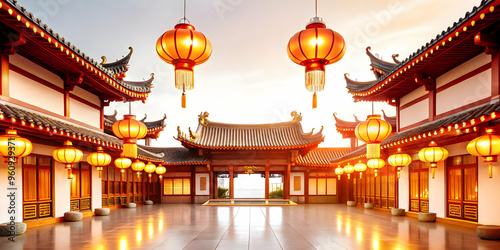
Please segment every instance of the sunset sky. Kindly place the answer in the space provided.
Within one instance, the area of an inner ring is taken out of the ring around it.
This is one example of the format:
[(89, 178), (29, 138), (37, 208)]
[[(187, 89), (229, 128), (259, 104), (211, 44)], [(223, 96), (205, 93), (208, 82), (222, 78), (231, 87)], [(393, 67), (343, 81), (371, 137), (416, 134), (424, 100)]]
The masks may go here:
[[(350, 145), (335, 130), (334, 111), (344, 120), (354, 120), (353, 114), (363, 121), (371, 111), (371, 103), (355, 103), (345, 87), (344, 73), (349, 73), (350, 78), (365, 81), (374, 79), (365, 50), (368, 45), (385, 60), (391, 60), (391, 55), (400, 54), (399, 59), (403, 60), (479, 4), (480, 0), (400, 0), (364, 0), (348, 1), (318, 0), (318, 16), (323, 18), (328, 28), (335, 30), (343, 36), (347, 45), (347, 52), (342, 60), (326, 67), (326, 84), (325, 91), (318, 93), (318, 109), (311, 110), (312, 94), (304, 88), (304, 68), (292, 62), (287, 56), (286, 46), (291, 36), (303, 29), (314, 13), (314, 0), (187, 0), (187, 17), (196, 30), (202, 32), (212, 42), (213, 52), (211, 58), (205, 63), (195, 67), (195, 89), (187, 92), (187, 109), (181, 109), (181, 92), (174, 88), (174, 67), (162, 61), (156, 54), (155, 44), (159, 36), (174, 27), (183, 15), (183, 0), (144, 1), (130, 0), (110, 0), (106, 1), (90, 0), (19, 0), (18, 3), (39, 18), (51, 28), (92, 58), (99, 61), (101, 56), (106, 56), (110, 62), (120, 58), (128, 53), (128, 47), (132, 46), (134, 50), (126, 80), (140, 80), (149, 78), (150, 73), (155, 73), (154, 88), (145, 105), (138, 102), (132, 104), (132, 112), (139, 120), (147, 113), (149, 120), (158, 120), (167, 114), (167, 126), (153, 146), (182, 146), (171, 137), (177, 135), (177, 126), (187, 133), (189, 127), (195, 130), (198, 123), (197, 115), (204, 111), (210, 112), (209, 120), (230, 123), (271, 123), (291, 120), (290, 112), (296, 110), (302, 113), (304, 131), (308, 132), (315, 127), (317, 132), (324, 125), (325, 142), (319, 147), (337, 147)], [(128, 110), (128, 104), (114, 103), (104, 110), (111, 115), (116, 108), (119, 120)], [(395, 108), (376, 102), (374, 112), (379, 113), (382, 108), (390, 115), (395, 115)]]

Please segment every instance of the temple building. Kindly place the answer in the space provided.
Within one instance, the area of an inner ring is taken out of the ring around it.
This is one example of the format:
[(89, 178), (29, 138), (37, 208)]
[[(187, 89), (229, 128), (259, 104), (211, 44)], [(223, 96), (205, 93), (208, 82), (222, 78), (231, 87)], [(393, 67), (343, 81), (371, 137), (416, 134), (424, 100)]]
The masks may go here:
[[(357, 172), (349, 179), (342, 175), (342, 180), (348, 187), (348, 197), (360, 204), (373, 203), (380, 208), (403, 208), (411, 212), (436, 212), (438, 219), (444, 220), (451, 219), (476, 222), (483, 224), (500, 224), (500, 216), (496, 210), (500, 204), (494, 192), (500, 188), (498, 163), (493, 162), (492, 178), (489, 178), (488, 165), (482, 158), (471, 155), (467, 150), (468, 143), (490, 130), (499, 130), (500, 66), (498, 19), (499, 11), (490, 5), (488, 0), (483, 2), (401, 62), (393, 55), (393, 61), (385, 61), (373, 54), (369, 46), (366, 51), (370, 59), (372, 69), (376, 79), (372, 81), (360, 82), (353, 80), (346, 76), (347, 88), (355, 101), (386, 102), (396, 108), (396, 118), (384, 117), (392, 126), (393, 134), (381, 142), (381, 158), (387, 162), (389, 156), (396, 153), (398, 149), (412, 157), (411, 165), (403, 167), (398, 178), (397, 169), (387, 165), (379, 170), (377, 178), (373, 169), (369, 169), (360, 176)], [(438, 162), (436, 169), (430, 163), (421, 161), (418, 154), (421, 149), (427, 147), (432, 140), (450, 153), (446, 160)], [(331, 160), (333, 164), (342, 166), (367, 161), (366, 148), (364, 145), (342, 156)], [(361, 121), (347, 122), (337, 119), (337, 130), (346, 138), (353, 138), (352, 129)]]

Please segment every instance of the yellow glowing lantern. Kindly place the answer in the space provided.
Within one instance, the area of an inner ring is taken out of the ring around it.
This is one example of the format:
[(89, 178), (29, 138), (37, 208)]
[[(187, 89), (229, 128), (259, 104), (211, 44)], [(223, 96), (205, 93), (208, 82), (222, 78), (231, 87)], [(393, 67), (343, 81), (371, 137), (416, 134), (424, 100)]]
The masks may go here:
[(149, 180), (151, 181), (151, 174), (155, 172), (156, 168), (156, 166), (150, 162), (148, 162), (145, 166), (144, 170), (147, 174), (148, 173)]
[(432, 178), (436, 177), (435, 176), (435, 168), (437, 168), (437, 162), (440, 162), (445, 160), (448, 156), (448, 151), (444, 148), (437, 146), (437, 144), (433, 141), (432, 140), (428, 146), (428, 147), (421, 149), (418, 154), (419, 158), (422, 162), (428, 162), (431, 164)]
[(132, 170), (137, 172), (138, 177), (143, 169), (144, 171), (145, 166), (144, 162), (140, 161), (141, 160), (136, 159), (131, 165)]
[(326, 27), (325, 24), (320, 17), (314, 16), (307, 25), (305, 30), (298, 32), (290, 38), (287, 48), (287, 52), (290, 59), (295, 63), (305, 67), (305, 82), (306, 88), (309, 92), (313, 92), (313, 109), (317, 107), (317, 99), (316, 92), (324, 91), (325, 81), (325, 66), (340, 61), (344, 55), (346, 50), (346, 45), (342, 36), (338, 33)]
[(378, 169), (380, 169), (384, 167), (385, 165), (385, 161), (379, 158), (375, 158), (373, 159), (369, 159), (366, 164), (368, 168), (374, 169), (375, 175), (376, 178), (378, 174)]
[(168, 63), (173, 65), (175, 69), (175, 87), (179, 90), (183, 91), (182, 96), (182, 108), (186, 108), (186, 99), (185, 92), (194, 88), (194, 66), (201, 64), (207, 61), (211, 55), (212, 49), (210, 41), (205, 37), (203, 33), (196, 31), (193, 25), (189, 24), (189, 21), (184, 17), (173, 29), (166, 32), (157, 40), (156, 47), (157, 53), (161, 59)]
[(354, 165), (354, 170), (357, 172), (359, 172), (360, 180), (362, 177), (362, 172), (363, 172), (367, 169), (367, 165), (365, 164), (360, 161)]
[(163, 176), (162, 176), (165, 172), (166, 174), (166, 169), (163, 165), (159, 164), (156, 168), (155, 170), (156, 174), (158, 174), (160, 179), (162, 179)]
[(344, 174), (345, 173), (346, 173), (348, 177), (349, 180), (350, 178), (350, 174), (354, 172), (354, 166), (353, 166), (348, 163), (347, 165), (343, 167)]
[(486, 135), (481, 136), (474, 139), (467, 145), (467, 150), (471, 155), (476, 156), (483, 157), (483, 162), (488, 162), (489, 168), (489, 178), (492, 178), (492, 162), (497, 162), (497, 157), (500, 153), (500, 136), (491, 134), (495, 132), (493, 128), (486, 128)]
[(344, 169), (342, 167), (338, 166), (335, 170), (335, 171), (336, 176), (337, 174), (338, 180), (340, 180), (342, 174), (344, 173)]
[(91, 153), (87, 156), (86, 161), (92, 166), (96, 167), (99, 173), (99, 178), (103, 177), (102, 176), (102, 170), (104, 166), (108, 166), (111, 162), (111, 156), (103, 151), (103, 148), (99, 146), (98, 148), (97, 146), (97, 151)]
[(17, 131), (13, 129), (6, 129), (5, 134), (0, 136), (0, 154), (4, 157), (7, 162), (10, 157), (14, 157), (13, 162), (17, 162), (18, 158), (26, 156), (30, 154), (32, 150), (32, 144), (29, 140), (17, 135)]
[(365, 121), (359, 123), (356, 127), (354, 132), (356, 137), (360, 140), (366, 143), (367, 151), (367, 159), (380, 158), (380, 143), (387, 138), (391, 134), (392, 130), (392, 126), (387, 122), (381, 119), (381, 115), (369, 115)]
[(79, 162), (80, 162), (83, 157), (83, 155), (82, 151), (72, 146), (72, 142), (70, 141), (65, 141), (63, 147), (58, 148), (53, 151), (53, 159), (60, 163), (65, 164), (65, 167), (68, 171), (68, 179), (72, 179), (73, 178), (72, 173), (72, 164)]
[(145, 137), (147, 133), (147, 128), (145, 124), (139, 121), (137, 121), (135, 115), (127, 114), (129, 115), (124, 115), (123, 119), (115, 122), (112, 127), (113, 133), (119, 138), (123, 139), (123, 155), (126, 157), (137, 158), (137, 139), (141, 139)]
[(401, 149), (399, 147), (398, 149), (398, 153), (391, 155), (388, 158), (388, 162), (391, 166), (396, 167), (397, 167), (397, 178), (400, 178), (400, 173), (401, 167), (408, 166), (412, 161), (411, 156), (407, 154), (401, 153)]
[(114, 163), (117, 168), (119, 168), (123, 179), (124, 173), (125, 173), (125, 169), (129, 168), (132, 164), (132, 163), (131, 159), (124, 157), (122, 153), (120, 156), (120, 157), (115, 159)]

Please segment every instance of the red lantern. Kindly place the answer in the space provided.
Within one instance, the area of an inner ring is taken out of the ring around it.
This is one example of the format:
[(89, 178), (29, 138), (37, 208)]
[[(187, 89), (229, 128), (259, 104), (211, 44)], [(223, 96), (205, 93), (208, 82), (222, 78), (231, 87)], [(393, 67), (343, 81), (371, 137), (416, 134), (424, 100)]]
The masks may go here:
[(149, 180), (151, 183), (151, 174), (155, 172), (156, 168), (156, 166), (150, 162), (148, 162), (145, 166), (144, 170), (147, 174), (148, 173)]
[(367, 165), (363, 163), (360, 161), (354, 165), (354, 170), (357, 172), (359, 172), (360, 179), (362, 179), (362, 172), (363, 172), (367, 169)]
[(163, 165), (159, 164), (156, 168), (155, 170), (156, 174), (158, 174), (160, 179), (162, 179), (163, 176), (162, 176), (165, 172), (166, 174), (166, 169)]
[(125, 172), (125, 169), (130, 167), (132, 163), (132, 161), (128, 158), (123, 157), (123, 154), (121, 154), (121, 155), (119, 158), (115, 159), (114, 163), (116, 167), (120, 169), (122, 180)]
[(397, 167), (397, 178), (400, 178), (400, 173), (401, 167), (408, 166), (412, 161), (411, 156), (407, 154), (401, 153), (401, 149), (399, 147), (398, 149), (398, 153), (391, 155), (388, 158), (388, 162), (391, 166), (396, 167)]
[(99, 178), (101, 178), (102, 174), (102, 169), (104, 166), (108, 166), (111, 162), (111, 156), (103, 151), (103, 148), (99, 146), (98, 148), (97, 146), (97, 152), (93, 152), (87, 156), (87, 162), (91, 165), (97, 168), (97, 169), (99, 173)]
[(156, 46), (156, 50), (160, 58), (166, 62), (173, 65), (175, 69), (175, 87), (183, 92), (182, 97), (182, 108), (186, 108), (186, 99), (185, 92), (194, 88), (194, 77), (193, 70), (194, 66), (201, 64), (208, 60), (212, 51), (212, 47), (210, 42), (201, 32), (195, 31), (195, 27), (188, 23), (187, 19), (183, 18), (183, 23), (179, 22), (174, 28), (174, 30), (169, 30), (159, 37)]
[(65, 164), (65, 167), (68, 171), (68, 179), (72, 179), (73, 178), (72, 171), (72, 164), (79, 162), (80, 162), (83, 157), (83, 155), (82, 151), (72, 146), (72, 145), (71, 141), (65, 141), (63, 147), (58, 148), (53, 151), (53, 157), (56, 161), (60, 163)]
[(123, 156), (131, 158), (137, 158), (137, 139), (141, 139), (145, 137), (147, 133), (147, 128), (145, 124), (139, 121), (137, 121), (135, 115), (127, 114), (129, 115), (124, 115), (123, 119), (115, 122), (112, 127), (113, 133), (119, 138), (123, 139)]
[(367, 162), (367, 167), (374, 169), (375, 175), (376, 178), (378, 174), (378, 169), (383, 168), (385, 165), (385, 161), (379, 158), (375, 158), (373, 159), (369, 159)]
[(344, 169), (339, 165), (335, 170), (335, 174), (337, 175), (338, 179), (339, 181), (341, 177), (341, 176), (344, 172)]
[(0, 155), (4, 156), (6, 163), (9, 157), (14, 157), (14, 162), (17, 162), (18, 158), (26, 156), (30, 154), (32, 150), (32, 144), (29, 140), (17, 135), (17, 131), (13, 129), (6, 129), (5, 134), (0, 136)]
[(326, 27), (322, 19), (316, 16), (307, 24), (306, 29), (299, 32), (291, 37), (287, 46), (287, 52), (290, 59), (297, 64), (305, 66), (305, 84), (308, 91), (313, 92), (313, 109), (317, 107), (317, 99), (316, 92), (323, 91), (325, 84), (325, 65), (332, 64), (340, 60), (344, 56), (346, 49), (345, 41), (340, 34)]
[(419, 158), (422, 162), (430, 162), (431, 164), (431, 169), (432, 177), (434, 180), (435, 174), (435, 170), (437, 167), (437, 162), (444, 161), (448, 156), (448, 151), (444, 148), (436, 146), (438, 145), (433, 141), (431, 141), (428, 146), (428, 147), (421, 149), (418, 154)]
[(483, 162), (488, 162), (489, 168), (489, 178), (492, 178), (492, 162), (497, 162), (497, 157), (500, 153), (500, 136), (491, 134), (495, 131), (493, 128), (486, 128), (486, 135), (481, 136), (474, 139), (467, 145), (467, 151), (472, 155), (476, 156), (483, 157)]
[(354, 132), (356, 137), (367, 144), (367, 159), (375, 159), (380, 157), (380, 143), (384, 140), (391, 134), (392, 130), (392, 126), (387, 122), (381, 119), (381, 115), (369, 115), (366, 121), (360, 122), (356, 127)]
[(350, 178), (350, 174), (354, 172), (354, 166), (353, 166), (348, 163), (349, 164), (343, 167), (343, 172), (347, 174), (349, 180)]

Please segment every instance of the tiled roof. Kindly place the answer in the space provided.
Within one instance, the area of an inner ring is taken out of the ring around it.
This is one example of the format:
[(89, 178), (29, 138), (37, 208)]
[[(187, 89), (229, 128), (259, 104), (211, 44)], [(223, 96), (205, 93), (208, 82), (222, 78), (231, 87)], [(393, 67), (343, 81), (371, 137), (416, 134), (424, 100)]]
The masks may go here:
[(387, 122), (392, 126), (392, 131), (397, 131), (397, 117), (395, 116), (387, 116), (384, 110), (382, 110), (383, 115), (383, 119)]
[(342, 128), (350, 128), (354, 129), (361, 121), (354, 115), (355, 121), (351, 122), (352, 121), (347, 121), (340, 119), (336, 116), (336, 113), (333, 114), (336, 124), (337, 129)]
[(111, 128), (113, 124), (117, 121), (116, 117), (117, 115), (117, 111), (115, 110), (113, 115), (108, 115), (104, 114), (104, 126), (107, 127)]
[(147, 119), (147, 115), (145, 113), (145, 117), (143, 119), (139, 120), (144, 123), (148, 129), (149, 130), (155, 129), (158, 128), (164, 128), (166, 124), (165, 123), (166, 118), (167, 118), (166, 114), (163, 115), (165, 116), (161, 119), (154, 121), (144, 121)]
[(140, 81), (122, 81), (122, 85), (126, 87), (126, 88), (136, 92), (144, 93), (148, 93), (151, 91), (152, 83), (154, 79), (154, 75), (155, 74), (151, 73), (150, 78), (146, 80)]
[(377, 80), (368, 81), (362, 82), (355, 80), (353, 80), (349, 78), (349, 74), (345, 73), (347, 74), (344, 74), (344, 77), (346, 81), (347, 88), (351, 91), (356, 91), (359, 89), (363, 89), (367, 87), (365, 86), (372, 86), (372, 85), (377, 83)]
[(371, 47), (367, 47), (366, 49), (366, 53), (369, 57), (371, 62), (371, 66), (373, 67), (373, 70), (375, 70), (383, 75), (384, 74), (392, 70), (396, 64), (397, 63), (388, 62), (383, 60), (379, 58), (371, 52)]
[[(18, 129), (30, 130), (38, 134), (43, 138), (50, 137), (55, 141), (60, 140), (77, 140), (92, 144), (99, 146), (107, 147), (112, 149), (121, 150), (123, 144), (119, 138), (94, 130), (55, 118), (51, 117), (48, 115), (6, 103), (0, 103), (0, 123), (14, 124), (14, 127)], [(139, 159), (144, 160), (148, 159), (157, 162), (161, 162), (162, 156), (143, 150), (138, 150)]]
[(433, 77), (437, 77), (479, 54), (484, 52), (484, 47), (475, 45), (473, 40), (478, 31), (484, 30), (488, 26), (494, 26), (498, 19), (499, 13), (498, 6), (500, 3), (498, 0), (482, 0), (480, 4), (474, 8), (463, 17), (443, 31), (405, 59), (392, 67), (387, 69), (387, 72), (375, 81), (368, 83), (357, 83), (354, 81), (347, 82), (347, 88), (356, 101), (387, 101), (393, 98), (397, 98), (421, 86), (415, 83), (413, 76), (416, 72), (421, 72)]
[(345, 155), (338, 157), (331, 158), (330, 160), (332, 164), (338, 164), (343, 163), (350, 160), (351, 161), (358, 158), (362, 158), (366, 157), (366, 144), (364, 144), (360, 146), (352, 151), (345, 154)]
[[(389, 148), (395, 146), (402, 147), (406, 144), (411, 144), (415, 141), (428, 137), (429, 140), (438, 138), (441, 136), (445, 137), (456, 136), (456, 129), (463, 130), (500, 118), (500, 102), (496, 101), (496, 102), (484, 104), (471, 109), (466, 110), (444, 118), (434, 121), (425, 124), (405, 131), (393, 134), (381, 143), (381, 148)], [(332, 162), (342, 162), (355, 157), (360, 157), (367, 153), (365, 145), (341, 157), (332, 159)]]
[(332, 159), (341, 157), (349, 152), (351, 148), (317, 148), (310, 151), (304, 156), (299, 155), (297, 161), (297, 165), (310, 166), (328, 167), (332, 166), (330, 161)]
[(208, 160), (206, 155), (198, 155), (196, 150), (191, 150), (184, 148), (178, 147), (180, 148), (164, 148), (150, 147), (140, 146), (143, 148), (151, 152), (158, 154), (164, 154), (163, 158), (164, 162), (164, 165), (199, 165), (208, 164)]
[[(131, 47), (129, 47), (130, 52), (124, 57), (114, 62), (106, 63), (101, 63), (101, 66), (112, 72), (114, 74), (118, 74), (128, 70), (127, 69), (129, 60), (130, 61), (132, 53), (133, 53), (133, 48)], [(105, 60), (107, 58), (103, 56), (102, 58)]]
[(200, 124), (197, 131), (188, 135), (179, 132), (177, 139), (182, 142), (184, 146), (191, 147), (209, 148), (216, 149), (281, 149), (304, 148), (320, 144), (324, 139), (322, 133), (322, 129), (314, 135), (312, 130), (310, 133), (304, 133), (300, 122), (296, 121), (270, 124), (232, 124), (211, 122), (207, 120), (205, 124)]

